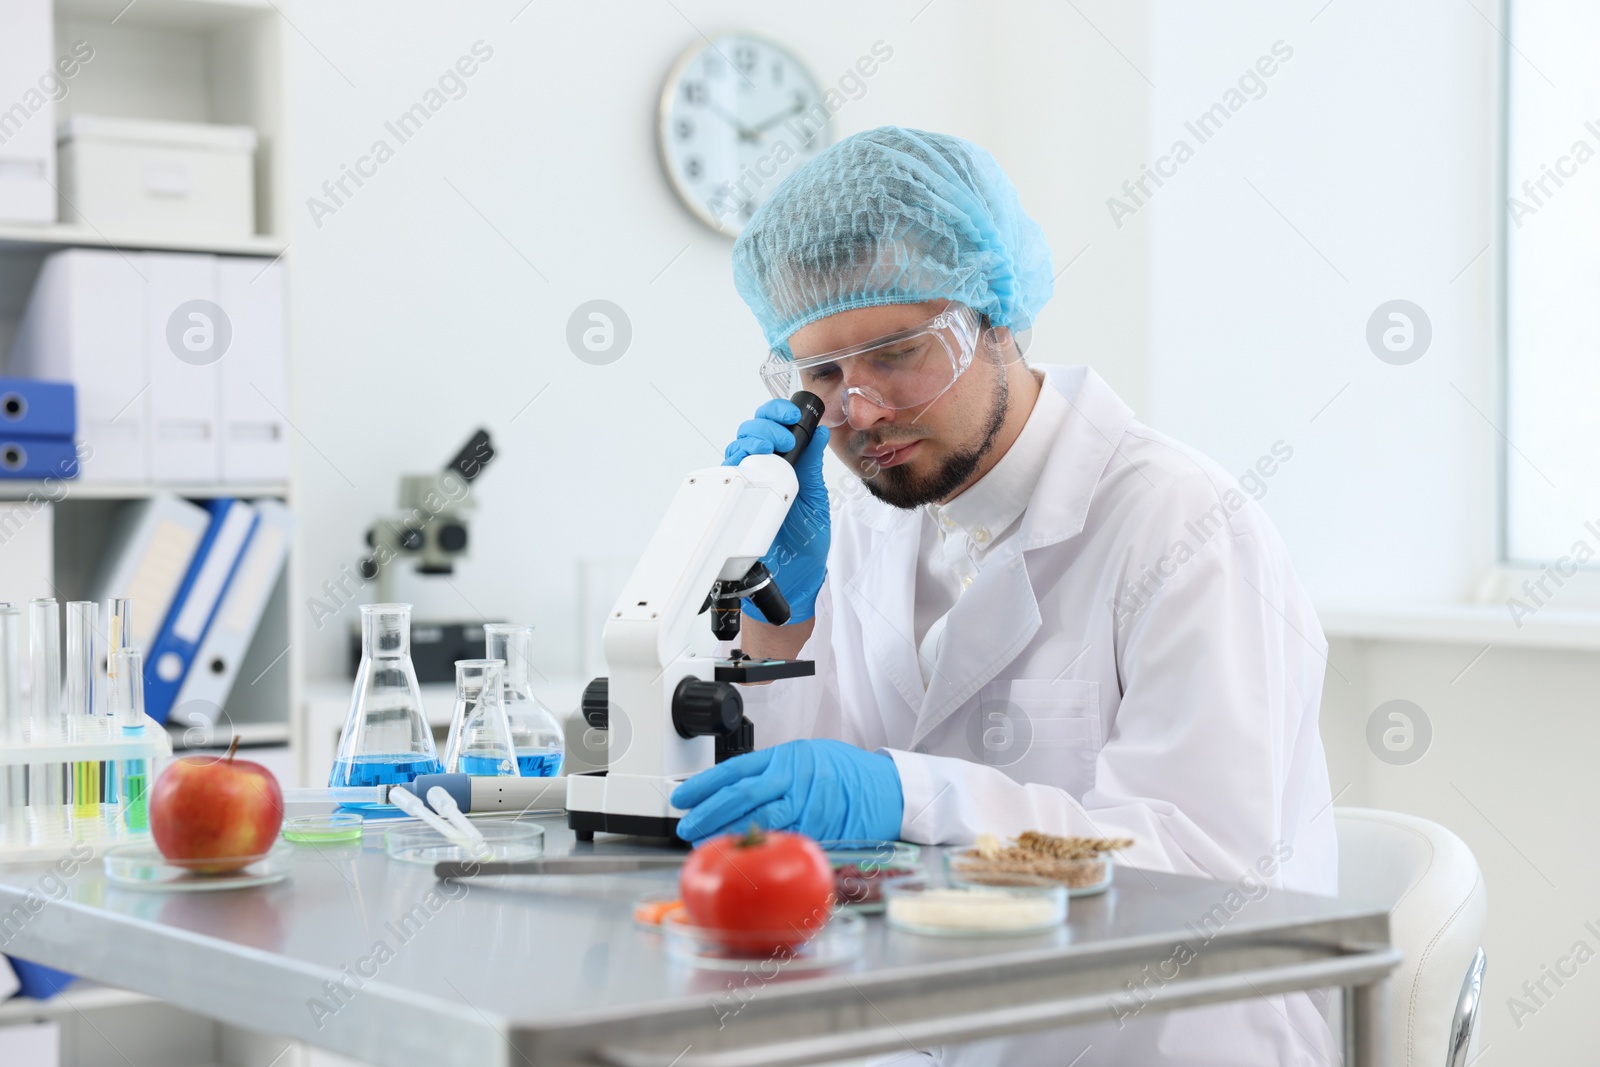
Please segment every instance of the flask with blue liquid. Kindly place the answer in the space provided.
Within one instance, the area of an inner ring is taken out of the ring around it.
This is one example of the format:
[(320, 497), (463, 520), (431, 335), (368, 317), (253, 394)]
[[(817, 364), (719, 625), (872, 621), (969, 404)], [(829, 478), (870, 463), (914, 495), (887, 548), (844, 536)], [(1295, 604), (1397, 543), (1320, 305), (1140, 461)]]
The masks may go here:
[(553, 777), (559, 774), (564, 756), (564, 731), (554, 713), (535, 696), (530, 686), (531, 656), (533, 627), (527, 624), (493, 623), (485, 626), (487, 658), (501, 660), (505, 663), (503, 692), (505, 708), (521, 777)]
[[(441, 767), (409, 651), (411, 604), (388, 603), (361, 606), (362, 654), (339, 750), (329, 780), (329, 787), (370, 786), (410, 782), (420, 775), (440, 773)], [(388, 805), (349, 804), (345, 807), (386, 809)]]
[(497, 659), (456, 660), (456, 697), (444, 760), (444, 773), (494, 777), (521, 777), (505, 712), (502, 677), (503, 663)]

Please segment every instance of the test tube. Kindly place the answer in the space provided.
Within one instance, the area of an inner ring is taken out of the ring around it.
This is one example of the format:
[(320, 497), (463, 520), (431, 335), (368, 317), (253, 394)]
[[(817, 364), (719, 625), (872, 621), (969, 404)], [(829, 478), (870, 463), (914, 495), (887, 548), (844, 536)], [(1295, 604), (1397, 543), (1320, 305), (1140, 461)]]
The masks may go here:
[[(65, 691), (65, 714), (69, 732), (74, 739), (95, 740), (99, 725), (94, 716), (94, 678), (96, 673), (95, 636), (98, 620), (98, 605), (94, 602), (79, 601), (67, 603)], [(79, 818), (98, 818), (101, 795), (100, 763), (96, 761), (77, 761), (72, 764), (72, 793), (74, 814)]]
[[(61, 683), (60, 612), (58, 603), (54, 598), (34, 599), (29, 605), (32, 724), (32, 736), (37, 740), (58, 741), (63, 738), (61, 707)], [(66, 779), (62, 762), (33, 765), (30, 770), (29, 803), (44, 817), (58, 816), (64, 812)]]
[[(130, 647), (111, 651), (108, 662), (110, 681), (109, 706), (117, 726), (125, 737), (142, 735), (144, 731), (144, 696), (141, 652)], [(146, 759), (121, 761), (121, 789), (123, 824), (128, 830), (143, 831), (148, 827), (146, 799), (148, 769)]]
[[(11, 603), (0, 603), (0, 744), (19, 744), (24, 740), (23, 727), (25, 712), (21, 698), (20, 646), (21, 614), (19, 609)], [(26, 770), (20, 765), (0, 767), (0, 801), (3, 805), (6, 823), (14, 826), (26, 810)]]
[[(111, 683), (112, 655), (118, 650), (132, 647), (132, 600), (127, 598), (110, 598), (106, 604), (106, 624), (107, 634), (102, 684), (104, 709), (107, 716), (112, 716), (115, 729), (115, 713), (111, 705)], [(116, 803), (122, 795), (122, 781), (126, 768), (120, 761), (104, 771), (105, 799), (106, 803)]]

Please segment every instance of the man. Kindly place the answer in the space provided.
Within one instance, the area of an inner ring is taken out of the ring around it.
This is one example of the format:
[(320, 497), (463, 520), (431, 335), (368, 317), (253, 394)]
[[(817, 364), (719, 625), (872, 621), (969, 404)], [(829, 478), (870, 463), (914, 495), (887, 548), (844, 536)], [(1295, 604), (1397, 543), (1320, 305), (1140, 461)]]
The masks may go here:
[[(799, 460), (800, 494), (766, 562), (793, 608), (787, 625), (769, 625), (746, 603), (740, 642), (749, 655), (814, 658), (817, 676), (743, 691), (761, 749), (689, 779), (672, 795), (689, 841), (759, 823), (832, 839), (900, 839), (933, 844), (971, 843), (980, 833), (1132, 837), (1122, 860), (1133, 866), (1235, 882), (1270, 867), (1268, 887), (1334, 893), (1336, 846), (1326, 765), (1317, 725), (1326, 642), (1273, 526), (1214, 462), (1143, 426), (1091, 369), (1027, 366), (1019, 341), (1052, 291), (1050, 251), (993, 158), (973, 145), (946, 136), (886, 127), (841, 141), (788, 179), (756, 214), (734, 248), (735, 281), (774, 349), (763, 374), (776, 398), (804, 388), (825, 400), (824, 425)], [(1300, 994), (1166, 1014), (1109, 1011), (1106, 1025), (907, 1054), (905, 1062), (1081, 1065), (1120, 1063), (1288, 1064), (1334, 1062), (1330, 1034), (1312, 998)], [(775, 398), (741, 426), (726, 459), (791, 448), (798, 408)], [(827, 447), (861, 480), (830, 503), (820, 467)]]

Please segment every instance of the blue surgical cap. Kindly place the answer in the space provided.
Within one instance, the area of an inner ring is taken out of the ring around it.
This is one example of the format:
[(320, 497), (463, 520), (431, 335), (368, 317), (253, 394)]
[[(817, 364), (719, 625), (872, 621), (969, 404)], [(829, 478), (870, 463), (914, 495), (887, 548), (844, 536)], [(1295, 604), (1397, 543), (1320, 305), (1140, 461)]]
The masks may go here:
[(800, 327), (830, 315), (857, 308), (947, 299), (957, 301), (986, 316), (991, 325), (1027, 330), (1053, 291), (1052, 258), (1042, 229), (1024, 213), (1014, 186), (990, 154), (969, 142), (947, 135), (889, 126), (846, 137), (791, 174), (756, 212), (733, 246), (734, 285), (758, 319), (770, 346), (786, 352), (788, 338)]

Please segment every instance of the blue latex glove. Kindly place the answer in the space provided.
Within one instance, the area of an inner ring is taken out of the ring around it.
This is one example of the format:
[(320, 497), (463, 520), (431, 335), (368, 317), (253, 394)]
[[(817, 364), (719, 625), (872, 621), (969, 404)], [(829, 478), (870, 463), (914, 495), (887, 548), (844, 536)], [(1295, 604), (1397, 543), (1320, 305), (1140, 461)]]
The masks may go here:
[(685, 781), (671, 794), (671, 804), (689, 811), (677, 825), (678, 836), (689, 841), (745, 830), (753, 822), (767, 829), (793, 830), (818, 840), (895, 840), (901, 829), (904, 801), (898, 771), (892, 758), (835, 740), (797, 740), (732, 758)]
[[(802, 622), (813, 618), (816, 598), (824, 580), (831, 533), (828, 494), (821, 470), (829, 436), (829, 428), (819, 425), (795, 467), (800, 491), (763, 561), (791, 608), (790, 623)], [(740, 425), (736, 439), (726, 447), (723, 465), (735, 466), (748, 455), (784, 453), (794, 446), (794, 436), (788, 428), (800, 420), (800, 409), (787, 399), (773, 399), (758, 407), (754, 418)], [(748, 599), (742, 601), (742, 611), (761, 621), (768, 621)]]

